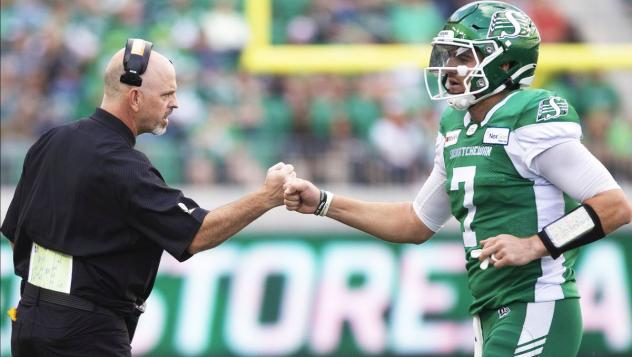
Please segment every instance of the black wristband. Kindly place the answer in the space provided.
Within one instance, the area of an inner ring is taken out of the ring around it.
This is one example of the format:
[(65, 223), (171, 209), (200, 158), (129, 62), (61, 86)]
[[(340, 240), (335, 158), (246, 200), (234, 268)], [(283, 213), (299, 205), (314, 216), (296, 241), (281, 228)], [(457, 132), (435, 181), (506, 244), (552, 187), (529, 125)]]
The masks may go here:
[(537, 233), (538, 236), (553, 259), (557, 259), (562, 253), (552, 242), (547, 233), (543, 230)]
[(320, 215), (322, 212), (324, 208), (327, 201), (327, 192), (323, 190), (320, 190), (320, 200), (315, 211), (314, 210), (314, 215)]
[[(584, 204), (547, 226), (537, 234), (551, 255), (554, 259), (558, 258), (561, 254), (567, 251), (590, 243), (603, 238), (605, 234), (599, 217), (592, 207), (586, 204)], [(550, 227), (557, 224), (577, 211), (584, 209), (588, 216), (584, 222), (589, 219), (593, 225), (591, 229), (581, 233), (577, 233), (576, 236), (571, 238), (565, 237), (564, 242), (560, 244), (559, 240), (550, 236), (549, 231), (551, 231)]]

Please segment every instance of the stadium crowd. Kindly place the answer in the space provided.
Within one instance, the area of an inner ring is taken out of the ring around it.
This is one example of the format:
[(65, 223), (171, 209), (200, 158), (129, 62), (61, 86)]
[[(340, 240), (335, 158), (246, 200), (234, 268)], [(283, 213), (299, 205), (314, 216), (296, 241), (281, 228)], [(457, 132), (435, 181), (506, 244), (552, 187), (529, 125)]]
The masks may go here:
[[(316, 182), (357, 183), (419, 183), (431, 168), (440, 107), (427, 99), (421, 70), (406, 70), (350, 76), (315, 74), (284, 76), (255, 76), (239, 69), (239, 54), (248, 42), (248, 26), (243, 14), (243, 0), (168, 0), (146, 1), (111, 0), (97, 1), (30, 0), (0, 2), (1, 67), (0, 94), (2, 185), (16, 184), (27, 147), (48, 128), (88, 115), (99, 105), (101, 76), (106, 60), (131, 37), (145, 38), (173, 60), (178, 73), (178, 96), (180, 107), (172, 114), (168, 133), (159, 140), (149, 135), (139, 137), (137, 146), (148, 155), (169, 183), (211, 183), (244, 184), (260, 181), (269, 165), (281, 160), (295, 164), (298, 172)], [(428, 43), (441, 27), (443, 19), (466, 1), (372, 0), (273, 0), (272, 39), (274, 44), (389, 43)], [(622, 113), (620, 95), (600, 72), (583, 75), (562, 73), (542, 85), (568, 97), (583, 119), (585, 144), (619, 178), (632, 180), (632, 113)], [(582, 42), (571, 23), (546, 1), (513, 1), (528, 12), (540, 30), (543, 42)]]

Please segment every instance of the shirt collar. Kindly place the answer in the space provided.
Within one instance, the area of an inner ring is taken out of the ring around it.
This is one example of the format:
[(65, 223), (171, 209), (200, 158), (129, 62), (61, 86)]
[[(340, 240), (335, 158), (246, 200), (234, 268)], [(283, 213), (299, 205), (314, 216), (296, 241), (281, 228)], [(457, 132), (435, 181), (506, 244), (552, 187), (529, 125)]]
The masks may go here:
[(136, 139), (132, 132), (120, 119), (103, 109), (97, 108), (95, 112), (92, 114), (91, 118), (96, 121), (103, 124), (118, 133), (133, 147), (135, 144)]
[[(492, 107), (486, 114), (484, 119), (480, 124), (481, 127), (486, 125), (490, 120), (494, 113), (504, 105), (506, 104), (509, 99), (513, 96), (519, 92), (517, 91), (513, 91), (513, 92), (509, 94), (499, 102)], [(464, 120), (464, 127), (466, 127), (470, 124), (471, 120), (471, 116), (469, 112), (466, 112), (466, 113), (463, 120)]]

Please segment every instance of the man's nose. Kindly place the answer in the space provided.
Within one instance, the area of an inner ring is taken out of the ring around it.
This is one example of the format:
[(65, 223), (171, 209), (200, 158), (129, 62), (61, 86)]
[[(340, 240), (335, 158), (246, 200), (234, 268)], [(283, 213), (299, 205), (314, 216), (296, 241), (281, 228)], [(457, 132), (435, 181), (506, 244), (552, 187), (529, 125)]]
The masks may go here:
[(450, 56), (446, 62), (446, 67), (456, 67), (457, 63), (456, 58), (452, 56)]
[(177, 96), (174, 93), (173, 101), (170, 107), (173, 109), (175, 109), (179, 107)]

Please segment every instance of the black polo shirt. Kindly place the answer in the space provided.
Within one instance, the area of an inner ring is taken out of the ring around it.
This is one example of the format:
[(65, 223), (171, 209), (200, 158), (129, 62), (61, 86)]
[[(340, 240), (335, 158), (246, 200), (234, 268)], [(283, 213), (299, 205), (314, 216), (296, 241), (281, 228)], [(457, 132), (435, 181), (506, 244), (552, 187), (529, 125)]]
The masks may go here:
[(27, 280), (32, 242), (73, 256), (71, 294), (86, 298), (98, 304), (123, 312), (128, 310), (130, 305), (146, 299), (151, 292), (163, 249), (182, 262), (190, 257), (187, 249), (198, 230), (207, 212), (178, 190), (168, 187), (159, 173), (144, 154), (134, 149), (135, 137), (126, 125), (116, 117), (100, 108), (89, 118), (52, 129), (43, 135), (30, 149), (26, 157), (21, 177), (1, 228), (2, 233), (15, 243), (14, 262), (16, 274)]

